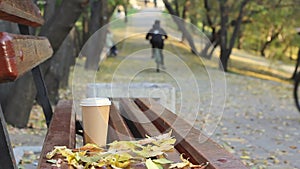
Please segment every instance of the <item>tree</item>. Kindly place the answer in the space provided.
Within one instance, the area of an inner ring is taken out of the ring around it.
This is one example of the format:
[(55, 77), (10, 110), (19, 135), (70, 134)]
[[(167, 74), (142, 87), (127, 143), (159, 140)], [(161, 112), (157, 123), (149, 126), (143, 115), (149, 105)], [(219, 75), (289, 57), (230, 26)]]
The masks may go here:
[(239, 9), (238, 17), (237, 17), (233, 32), (232, 34), (229, 43), (227, 38), (228, 36), (228, 30), (227, 32), (229, 21), (229, 12), (230, 14), (229, 5), (227, 1), (228, 0), (219, 0), (220, 11), (221, 21), (220, 41), (221, 52), (220, 57), (220, 68), (224, 70), (226, 73), (227, 69), (228, 61), (231, 53), (241, 25), (243, 16), (245, 11), (244, 10), (245, 7), (249, 0), (245, 0), (241, 1)]
[[(293, 42), (292, 38), (296, 35), (295, 29), (298, 25), (297, 21), (299, 17), (299, 12), (298, 7), (299, 1), (295, 0), (270, 0), (260, 1), (256, 0), (251, 2), (248, 6), (247, 18), (251, 21), (250, 24), (245, 24), (243, 27), (243, 39), (244, 39), (242, 47), (245, 50), (253, 52), (254, 51), (258, 54), (267, 58), (277, 59), (281, 59), (288, 58), (290, 54), (287, 51), (298, 44)], [(255, 32), (255, 34), (252, 33)]]
[(220, 28), (218, 31), (218, 29), (220, 26), (218, 22), (219, 22), (218, 15), (220, 14), (215, 11), (218, 11), (217, 6), (217, 5), (215, 2), (207, 0), (203, 0), (204, 10), (205, 11), (204, 13), (205, 17), (203, 19), (203, 27), (209, 27), (211, 33), (210, 33), (209, 37), (210, 43), (206, 43), (205, 46), (201, 52), (200, 56), (205, 57), (203, 58), (211, 59), (213, 53), (216, 47), (219, 46), (220, 42)]
[[(107, 1), (91, 1), (91, 17), (89, 25), (89, 36), (92, 36), (95, 32), (108, 23), (109, 18), (107, 14), (107, 10), (108, 6)], [(88, 49), (89, 53), (83, 55), (85, 55), (86, 56), (85, 69), (96, 70), (97, 70), (100, 59), (100, 55), (104, 47), (105, 43), (106, 34), (106, 30), (102, 30), (97, 38), (98, 38), (93, 45), (88, 46), (89, 50)], [(105, 28), (102, 29), (106, 29), (106, 26)]]
[(172, 7), (172, 5), (167, 1), (169, 0), (163, 0), (164, 3), (167, 9), (172, 16), (173, 19), (176, 24), (181, 32), (182, 32), (183, 36), (187, 39), (188, 42), (192, 52), (197, 55), (198, 55), (199, 52), (197, 50), (192, 36), (188, 31), (186, 28), (185, 24), (182, 19), (181, 20), (177, 14), (176, 16), (176, 13)]
[(92, 46), (88, 46), (89, 50), (89, 54), (85, 54), (87, 58), (86, 62), (85, 63), (85, 69), (92, 70), (97, 70), (100, 59), (100, 55), (105, 44), (102, 42), (105, 42), (106, 35), (106, 31), (107, 27), (104, 26), (108, 24), (111, 17), (116, 7), (121, 4), (123, 5), (129, 3), (127, 0), (110, 1), (97, 0), (95, 1), (91, 1), (91, 16), (89, 24), (89, 37), (90, 37), (97, 31), (101, 28), (101, 31), (96, 34), (94, 38), (98, 38), (98, 40), (94, 41), (97, 43)]

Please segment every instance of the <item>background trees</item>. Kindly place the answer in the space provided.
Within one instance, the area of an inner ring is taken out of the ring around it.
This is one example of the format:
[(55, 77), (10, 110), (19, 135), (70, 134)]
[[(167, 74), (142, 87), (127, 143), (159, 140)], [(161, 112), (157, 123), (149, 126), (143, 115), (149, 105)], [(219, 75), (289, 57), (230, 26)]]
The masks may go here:
[(220, 58), (225, 71), (227, 70), (227, 64), (232, 48), (234, 47), (245, 50), (249, 52), (254, 53), (266, 58), (287, 60), (297, 53), (296, 49), (299, 42), (296, 33), (295, 28), (299, 26), (298, 17), (299, 19), (299, 0), (268, 0), (264, 1), (254, 0), (241, 1), (227, 0), (202, 0), (198, 1), (174, 0), (171, 3), (179, 15), (184, 11), (184, 5), (181, 5), (189, 2), (188, 9), (185, 13), (185, 20), (196, 25), (209, 37), (211, 44), (207, 44), (200, 53), (200, 56), (209, 59), (216, 47), (220, 47), (221, 51)]

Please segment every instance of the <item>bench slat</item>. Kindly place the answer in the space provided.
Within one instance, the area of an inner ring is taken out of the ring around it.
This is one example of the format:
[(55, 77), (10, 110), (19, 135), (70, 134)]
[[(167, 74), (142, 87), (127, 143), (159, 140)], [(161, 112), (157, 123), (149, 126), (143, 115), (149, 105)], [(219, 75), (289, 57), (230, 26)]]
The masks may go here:
[[(246, 168), (241, 161), (236, 158), (212, 140), (203, 135), (200, 131), (194, 128), (187, 122), (170, 111), (166, 109), (158, 103), (152, 100), (151, 101), (151, 105), (149, 100), (145, 99), (136, 99), (135, 101), (138, 106), (143, 110), (145, 114), (149, 119), (153, 119), (153, 123), (162, 131), (172, 128), (174, 134), (176, 138), (180, 140), (176, 148), (183, 153), (187, 154), (191, 157), (191, 161), (201, 163), (204, 161), (208, 161), (210, 164), (207, 168), (218, 169), (242, 169)], [(199, 143), (199, 139), (200, 135), (203, 139), (207, 140), (203, 143)], [(157, 112), (159, 112), (164, 109), (162, 113), (158, 114)]]
[(126, 124), (122, 117), (121, 116), (120, 112), (113, 103), (112, 104), (110, 107), (109, 127), (108, 130), (108, 143), (110, 143), (114, 141), (115, 140), (133, 140), (133, 138), (132, 134), (126, 125)]
[(54, 113), (45, 139), (40, 157), (38, 168), (40, 169), (51, 168), (51, 164), (46, 162), (47, 161), (46, 154), (51, 151), (53, 150), (54, 146), (66, 146), (69, 148), (75, 148), (75, 138), (76, 134), (75, 130), (75, 113), (72, 109), (72, 101), (60, 100), (57, 105)]
[(40, 11), (36, 5), (34, 4), (32, 0), (0, 0), (0, 19), (1, 19), (13, 22), (30, 26), (34, 27), (41, 26), (44, 22), (44, 20), (40, 13)]
[[(122, 114), (123, 115), (132, 121), (132, 123), (138, 131), (140, 135), (141, 135), (144, 139), (146, 135), (153, 136), (161, 135), (162, 134), (152, 123), (137, 106), (132, 100), (128, 99), (120, 99), (120, 110)], [(175, 148), (175, 150), (171, 152), (167, 152), (168, 158), (169, 159), (175, 162), (177, 162), (181, 161), (180, 158), (180, 154)]]
[(43, 37), (39, 37), (26, 35), (20, 35), (12, 34), (4, 32), (0, 32), (0, 42), (1, 40), (0, 47), (0, 82), (13, 81), (21, 75), (30, 70), (52, 56), (53, 51), (51, 46), (47, 38)]

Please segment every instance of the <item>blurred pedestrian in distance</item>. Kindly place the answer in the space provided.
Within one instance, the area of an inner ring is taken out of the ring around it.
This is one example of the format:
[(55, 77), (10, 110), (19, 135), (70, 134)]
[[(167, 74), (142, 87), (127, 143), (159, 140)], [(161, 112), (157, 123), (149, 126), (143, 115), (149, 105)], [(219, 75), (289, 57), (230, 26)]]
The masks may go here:
[[(146, 36), (146, 38), (148, 41), (149, 39), (152, 46), (152, 56), (150, 57), (157, 59), (155, 60), (159, 60), (161, 65), (163, 69), (165, 69), (164, 62), (164, 58), (162, 50), (163, 50), (164, 46), (164, 40), (168, 38), (167, 34), (163, 28), (161, 28), (159, 20), (155, 20), (155, 22), (153, 26), (148, 32)], [(159, 49), (159, 58), (155, 58), (155, 49)]]
[(111, 56), (117, 56), (118, 52), (116, 45), (114, 43), (113, 36), (112, 32), (108, 29), (107, 30), (106, 39), (107, 55), (109, 56), (113, 55)]
[(124, 10), (123, 12), (120, 8), (117, 9), (116, 18), (119, 19), (123, 19), (125, 16)]

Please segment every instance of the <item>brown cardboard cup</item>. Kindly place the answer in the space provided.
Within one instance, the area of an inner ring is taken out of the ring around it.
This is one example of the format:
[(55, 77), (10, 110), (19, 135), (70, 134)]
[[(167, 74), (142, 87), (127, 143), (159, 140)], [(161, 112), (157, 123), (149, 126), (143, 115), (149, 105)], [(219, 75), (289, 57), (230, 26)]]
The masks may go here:
[(81, 100), (82, 115), (84, 134), (84, 140), (85, 144), (87, 143), (91, 143), (96, 144), (99, 146), (105, 146), (106, 144), (107, 136), (109, 113), (111, 103), (108, 98), (88, 98)]

